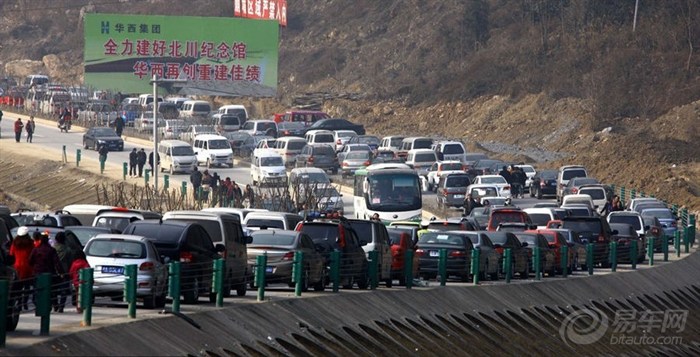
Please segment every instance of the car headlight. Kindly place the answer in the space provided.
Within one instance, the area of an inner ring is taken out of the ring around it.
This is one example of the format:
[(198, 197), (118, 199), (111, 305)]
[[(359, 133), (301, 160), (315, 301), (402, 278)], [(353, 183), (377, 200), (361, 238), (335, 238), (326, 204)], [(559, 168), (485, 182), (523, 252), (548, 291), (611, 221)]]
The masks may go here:
[(99, 139), (96, 141), (99, 143), (105, 143), (105, 140)]

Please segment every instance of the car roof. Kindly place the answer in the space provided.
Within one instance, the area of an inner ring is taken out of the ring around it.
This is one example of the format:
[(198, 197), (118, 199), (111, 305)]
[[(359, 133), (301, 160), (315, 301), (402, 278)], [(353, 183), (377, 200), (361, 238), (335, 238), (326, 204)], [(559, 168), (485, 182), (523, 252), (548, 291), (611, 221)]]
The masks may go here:
[(201, 135), (196, 135), (194, 139), (197, 140), (209, 140), (216, 139), (225, 140), (229, 140), (225, 137), (220, 135), (210, 134), (199, 134)]
[(609, 213), (608, 217), (613, 216), (641, 216), (639, 212), (633, 211), (614, 211)]
[(425, 152), (435, 153), (435, 151), (431, 149), (427, 149), (423, 148), (425, 149), (412, 149), (408, 151), (409, 154), (414, 153), (427, 153)]
[(277, 141), (295, 141), (306, 142), (306, 140), (305, 139), (301, 137), (291, 136), (285, 136), (287, 137), (282, 137), (277, 139)]
[(101, 233), (89, 239), (90, 241), (95, 240), (105, 240), (118, 239), (132, 241), (145, 242), (149, 240), (149, 239), (143, 236), (135, 235), (123, 234), (105, 233)]
[(265, 228), (267, 229), (262, 229), (253, 231), (250, 235), (253, 236), (260, 235), (265, 233), (269, 234), (271, 233), (275, 235), (286, 236), (296, 237), (304, 233), (292, 230), (286, 230), (274, 228)]
[(574, 169), (585, 169), (585, 167), (581, 165), (564, 165), (559, 168), (559, 170)]
[(208, 211), (186, 210), (181, 210), (179, 211), (171, 211), (167, 212), (163, 215), (163, 219), (166, 220), (169, 218), (194, 218), (199, 219), (218, 220), (219, 217), (233, 217), (238, 218), (235, 214), (223, 211)]

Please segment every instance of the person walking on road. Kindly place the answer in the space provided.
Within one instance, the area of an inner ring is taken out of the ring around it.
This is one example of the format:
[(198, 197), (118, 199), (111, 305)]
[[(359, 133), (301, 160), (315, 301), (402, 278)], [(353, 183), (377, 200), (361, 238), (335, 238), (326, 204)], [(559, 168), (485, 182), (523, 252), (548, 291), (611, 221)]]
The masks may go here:
[[(54, 237), (55, 242), (53, 246), (57, 253), (61, 266), (63, 272), (69, 272), (72, 263), (75, 259), (76, 253), (73, 249), (66, 244), (66, 237), (64, 232), (58, 232)], [(53, 307), (55, 312), (63, 313), (65, 306), (68, 296), (72, 293), (70, 292), (71, 286), (68, 276), (64, 276), (61, 280), (57, 288), (58, 298), (57, 305)]]
[[(33, 269), (33, 273), (36, 279), (42, 274), (47, 273), (52, 275), (52, 284), (53, 285), (59, 282), (63, 273), (61, 264), (57, 252), (49, 243), (49, 239), (47, 234), (43, 234), (39, 232), (35, 232), (33, 237), (35, 246), (29, 257), (29, 262)], [(55, 289), (51, 289), (51, 296), (52, 306), (57, 306), (57, 297)], [(36, 301), (36, 291), (34, 301)], [(36, 280), (34, 285), (36, 287)]]
[(129, 155), (129, 175), (130, 177), (134, 177), (137, 175), (137, 171), (138, 153), (136, 148), (133, 148)]
[(26, 226), (20, 226), (17, 231), (17, 236), (12, 242), (9, 252), (15, 258), (14, 267), (18, 275), (19, 279), (17, 287), (21, 295), (20, 301), (23, 309), (28, 311), (28, 301), (31, 294), (34, 275), (32, 266), (29, 261), (29, 258), (34, 247), (34, 244), (28, 233), (29, 231)]
[(115, 129), (117, 136), (121, 137), (125, 123), (125, 118), (122, 116), (118, 116), (115, 120)]
[(30, 115), (30, 118), (25, 127), (25, 128), (27, 135), (26, 142), (31, 143), (33, 138), (33, 134), (35, 130), (35, 126), (34, 117)]
[(147, 160), (147, 156), (144, 149), (142, 148), (141, 148), (137, 155), (138, 175), (138, 177), (142, 177), (143, 173), (143, 168)]
[(15, 121), (14, 125), (14, 129), (15, 137), (16, 142), (19, 143), (21, 138), (21, 134), (24, 127), (24, 125), (21, 120), (21, 118), (19, 118)]
[(73, 286), (72, 301), (73, 306), (75, 306), (78, 313), (82, 313), (82, 309), (79, 302), (78, 296), (80, 281), (79, 273), (81, 269), (88, 268), (90, 267), (89, 263), (87, 262), (85, 253), (81, 250), (78, 250), (76, 256), (71, 265), (69, 270), (70, 276), (71, 281)]
[(102, 144), (98, 152), (99, 154), (99, 159), (101, 163), (106, 163), (108, 152), (109, 154), (109, 151), (106, 144)]
[(193, 186), (195, 200), (199, 200), (199, 190), (201, 186), (202, 182), (202, 174), (198, 169), (196, 166), (193, 169), (193, 171), (190, 176), (190, 181)]
[(154, 172), (155, 169), (157, 169), (157, 166), (160, 166), (160, 158), (159, 154), (156, 154), (157, 165), (155, 167), (154, 164), (154, 152), (150, 152), (148, 157), (148, 161), (150, 168), (151, 172)]
[[(2, 121), (3, 113), (1, 109), (0, 110), (0, 124)], [(1, 134), (0, 137), (1, 139)]]

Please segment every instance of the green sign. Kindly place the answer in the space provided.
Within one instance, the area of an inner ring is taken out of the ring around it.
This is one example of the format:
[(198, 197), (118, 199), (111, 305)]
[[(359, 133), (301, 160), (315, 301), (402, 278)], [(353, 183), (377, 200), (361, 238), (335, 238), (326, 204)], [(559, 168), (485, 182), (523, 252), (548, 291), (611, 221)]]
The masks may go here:
[(275, 21), (216, 17), (193, 17), (105, 14), (86, 14), (84, 26), (85, 38), (84, 62), (85, 68), (85, 84), (96, 89), (118, 91), (125, 93), (152, 93), (151, 81), (155, 75), (158, 80), (177, 79), (183, 83), (170, 83), (166, 86), (171, 94), (191, 95), (241, 96), (270, 97), (276, 95), (278, 60), (279, 23)]

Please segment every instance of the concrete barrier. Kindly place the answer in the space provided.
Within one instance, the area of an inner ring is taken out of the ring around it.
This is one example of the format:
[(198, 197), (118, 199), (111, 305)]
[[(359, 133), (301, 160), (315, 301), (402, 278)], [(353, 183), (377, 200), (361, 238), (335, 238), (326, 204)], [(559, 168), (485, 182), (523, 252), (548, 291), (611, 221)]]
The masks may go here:
[[(364, 294), (340, 294), (232, 307), (189, 315), (185, 318), (172, 316), (98, 328), (58, 337), (23, 349), (0, 351), (0, 355), (208, 355), (212, 356), (235, 355), (488, 355), (496, 354), (521, 355), (525, 351), (535, 354), (555, 353), (559, 355), (621, 354), (633, 351), (642, 354), (676, 353), (683, 355), (700, 355), (697, 335), (700, 328), (700, 281), (696, 276), (700, 268), (700, 255), (695, 253), (680, 261), (650, 269), (598, 276), (582, 279), (545, 281), (538, 283), (466, 287), (442, 287), (406, 290), (385, 290)], [(560, 333), (570, 314), (589, 309), (598, 309), (612, 325), (618, 310), (633, 310), (641, 313), (646, 310), (659, 311), (670, 309), (689, 311), (684, 331), (676, 333), (683, 341), (672, 345), (623, 345), (610, 343), (615, 332), (610, 326), (595, 344), (575, 344), (561, 338)]]

